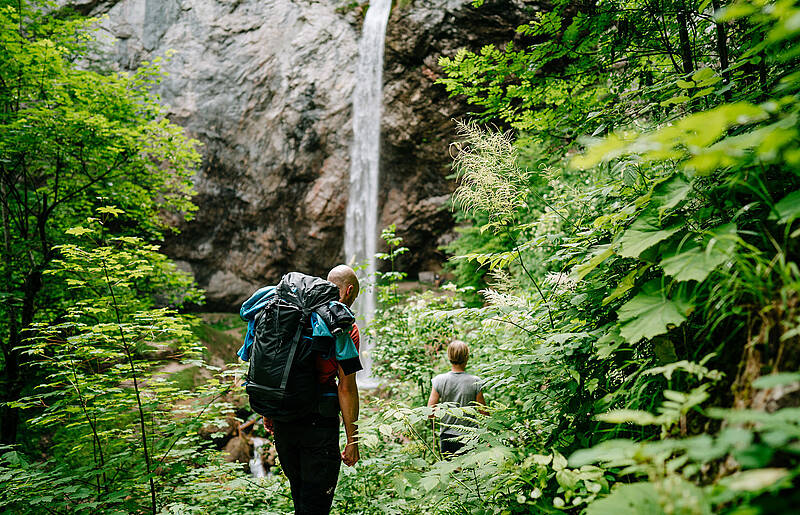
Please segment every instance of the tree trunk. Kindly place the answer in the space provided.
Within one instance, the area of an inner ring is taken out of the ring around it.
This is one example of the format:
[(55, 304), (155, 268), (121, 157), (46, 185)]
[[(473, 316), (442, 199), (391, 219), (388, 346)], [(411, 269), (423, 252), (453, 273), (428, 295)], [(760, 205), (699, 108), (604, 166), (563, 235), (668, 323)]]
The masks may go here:
[(680, 53), (682, 61), (684, 74), (691, 74), (694, 70), (693, 56), (688, 29), (688, 12), (685, 4), (685, 0), (681, 0), (681, 4), (678, 9), (677, 18), (679, 33)]
[[(727, 37), (727, 28), (724, 22), (716, 22), (716, 44), (720, 62), (720, 66), (725, 86), (730, 86), (731, 82), (731, 76), (729, 68), (729, 59)], [(720, 0), (712, 0), (713, 13), (717, 15), (721, 10)], [(724, 94), (724, 98), (726, 102), (730, 102), (731, 98), (731, 91), (729, 88)]]
[[(6, 308), (8, 315), (7, 325), (8, 335), (5, 341), (0, 342), (4, 356), (3, 376), (1, 386), (3, 407), (0, 413), (0, 443), (9, 445), (15, 444), (19, 419), (18, 409), (9, 407), (5, 404), (19, 399), (19, 355), (18, 348), (20, 340), (20, 334), (14, 298), (7, 300)], [(5, 266), (3, 277), (3, 291), (13, 293), (12, 277), (13, 257), (11, 251), (11, 236), (8, 206), (7, 182), (8, 178), (4, 167), (1, 188), (0, 208), (2, 212), (4, 245), (3, 246), (3, 262)]]
[[(4, 404), (19, 400), (27, 383), (27, 376), (21, 372), (29, 358), (21, 352), (24, 331), (32, 325), (35, 315), (36, 299), (43, 286), (42, 273), (53, 257), (45, 232), (40, 231), (41, 244), (44, 246), (42, 259), (37, 263), (31, 258), (31, 267), (21, 286), (14, 284), (12, 269), (15, 265), (12, 246), (13, 236), (10, 221), (8, 189), (12, 186), (4, 168), (4, 176), (2, 182), (2, 197), (3, 237), (3, 261), (6, 265), (3, 276), (3, 290), (11, 294), (12, 298), (6, 304), (8, 335), (6, 341), (0, 342), (5, 360), (2, 382), (2, 401), (4, 405), (0, 413), (0, 441), (4, 444), (15, 444), (17, 440), (17, 433), (20, 420), (19, 410)], [(20, 309), (18, 305), (17, 295), (22, 296)]]

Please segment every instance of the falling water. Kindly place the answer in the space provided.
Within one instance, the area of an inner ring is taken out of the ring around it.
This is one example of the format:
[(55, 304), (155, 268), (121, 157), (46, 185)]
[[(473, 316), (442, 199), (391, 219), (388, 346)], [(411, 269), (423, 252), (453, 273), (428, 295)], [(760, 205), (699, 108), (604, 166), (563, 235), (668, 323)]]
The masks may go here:
[[(367, 264), (366, 270), (360, 272), (362, 284), (373, 280), (376, 269), (374, 259), (376, 251), (378, 208), (379, 147), (382, 105), (382, 75), (385, 31), (391, 6), (391, 0), (372, 0), (365, 16), (359, 48), (356, 81), (353, 102), (354, 138), (351, 151), (350, 192), (345, 225), (345, 258), (358, 264)], [(369, 287), (363, 289), (354, 308), (359, 315), (362, 326), (372, 322), (376, 306), (375, 288)], [(371, 378), (371, 360), (368, 354), (362, 359), (365, 368), (358, 376), (360, 386), (368, 386), (375, 383)], [(370, 344), (362, 330), (362, 350), (369, 351)]]
[(252, 439), (254, 447), (253, 458), (249, 462), (250, 469), (252, 477), (257, 478), (264, 478), (268, 475), (264, 465), (260, 449), (267, 441), (267, 439), (258, 437), (253, 437)]

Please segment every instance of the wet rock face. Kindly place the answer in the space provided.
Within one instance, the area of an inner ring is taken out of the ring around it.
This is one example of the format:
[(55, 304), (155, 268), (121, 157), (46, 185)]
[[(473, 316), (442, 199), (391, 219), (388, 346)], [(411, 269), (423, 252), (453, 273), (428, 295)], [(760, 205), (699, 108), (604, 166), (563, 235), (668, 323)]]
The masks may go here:
[[(169, 74), (157, 89), (173, 120), (202, 142), (203, 161), (195, 179), (199, 210), (194, 221), (182, 225), (180, 235), (168, 237), (164, 251), (194, 273), (201, 287), (206, 288), (209, 309), (238, 309), (238, 304), (260, 286), (273, 282), (290, 269), (322, 275), (334, 264), (342, 261), (344, 220), (348, 189), (351, 104), (362, 10), (343, 0), (72, 0), (72, 5), (88, 16), (108, 15), (101, 23), (108, 35), (105, 61), (121, 70), (134, 69), (143, 61), (164, 57), (162, 68)], [(512, 36), (524, 5), (502, 0), (475, 11), (467, 0), (417, 0), (411, 5), (393, 12), (387, 29), (381, 199), (381, 226), (395, 223), (412, 251), (401, 265), (412, 271), (430, 267), (440, 260), (436, 240), (453, 226), (447, 203), (452, 187), (448, 144), (454, 139), (452, 118), (466, 113), (466, 105), (447, 97), (443, 87), (434, 83), (441, 72), (436, 61), (464, 46), (474, 48), (489, 41), (504, 42)]]
[(412, 251), (401, 256), (399, 266), (409, 271), (438, 269), (445, 256), (437, 250), (438, 246), (452, 240), (451, 230), (453, 226), (450, 199), (455, 183), (446, 177), (452, 174), (449, 146), (456, 138), (453, 119), (465, 116), (470, 110), (463, 100), (449, 98), (444, 86), (435, 82), (443, 74), (437, 62), (441, 56), (453, 56), (460, 48), (477, 49), (489, 43), (504, 44), (514, 37), (516, 27), (526, 21), (534, 4), (514, 1), (491, 1), (476, 10), (469, 1), (449, 0), (415, 0), (409, 7), (393, 10), (387, 28), (384, 71), (384, 113), (382, 121), (381, 186), (381, 226), (397, 223), (399, 233)]

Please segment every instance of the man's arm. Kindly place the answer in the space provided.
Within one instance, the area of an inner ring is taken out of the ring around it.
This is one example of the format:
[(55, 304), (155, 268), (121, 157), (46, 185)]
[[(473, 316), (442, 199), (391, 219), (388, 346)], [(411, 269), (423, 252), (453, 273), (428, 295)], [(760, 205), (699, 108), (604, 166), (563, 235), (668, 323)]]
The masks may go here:
[(338, 366), (338, 397), (345, 429), (347, 441), (346, 447), (342, 453), (342, 459), (345, 464), (352, 467), (359, 459), (359, 454), (357, 438), (357, 427), (354, 423), (358, 420), (359, 412), (359, 395), (357, 386), (355, 373), (345, 375), (341, 366)]

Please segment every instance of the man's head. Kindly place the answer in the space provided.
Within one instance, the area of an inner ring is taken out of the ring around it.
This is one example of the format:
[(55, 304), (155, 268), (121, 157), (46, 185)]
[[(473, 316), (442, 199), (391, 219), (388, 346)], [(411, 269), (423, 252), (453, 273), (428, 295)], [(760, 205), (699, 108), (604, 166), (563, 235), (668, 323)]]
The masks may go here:
[(358, 295), (359, 291), (359, 282), (357, 277), (352, 268), (343, 264), (335, 267), (328, 273), (327, 280), (337, 285), (340, 293), (340, 301), (350, 307)]

